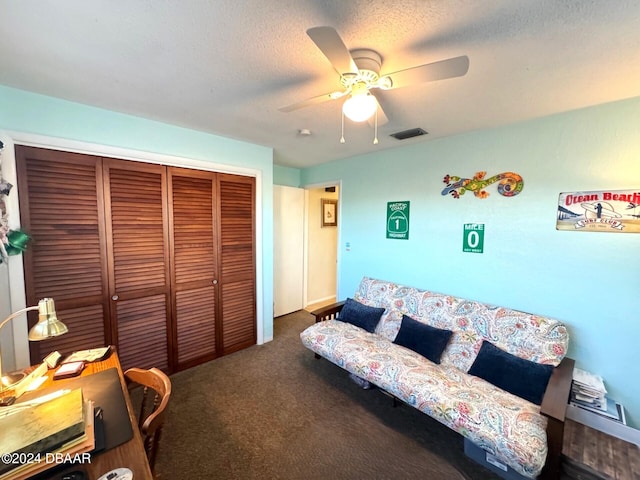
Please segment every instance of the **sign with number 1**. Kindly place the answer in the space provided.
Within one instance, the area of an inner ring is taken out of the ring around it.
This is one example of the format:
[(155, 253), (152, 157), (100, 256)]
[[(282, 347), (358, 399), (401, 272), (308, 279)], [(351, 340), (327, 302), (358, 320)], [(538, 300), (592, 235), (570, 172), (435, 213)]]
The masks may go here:
[(396, 202), (387, 202), (386, 238), (395, 239), (409, 239), (409, 213), (410, 201), (398, 201)]

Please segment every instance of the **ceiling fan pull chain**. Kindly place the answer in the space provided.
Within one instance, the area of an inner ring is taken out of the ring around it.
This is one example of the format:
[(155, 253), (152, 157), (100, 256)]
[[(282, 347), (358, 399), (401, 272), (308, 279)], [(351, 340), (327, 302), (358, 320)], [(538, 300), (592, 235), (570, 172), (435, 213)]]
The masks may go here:
[(341, 125), (341, 136), (340, 143), (343, 144), (345, 143), (344, 132), (344, 111), (343, 113), (341, 108), (341, 116), (342, 120)]
[(378, 144), (377, 130), (378, 128), (378, 109), (377, 107), (375, 113), (374, 132), (374, 137), (373, 144), (376, 145)]

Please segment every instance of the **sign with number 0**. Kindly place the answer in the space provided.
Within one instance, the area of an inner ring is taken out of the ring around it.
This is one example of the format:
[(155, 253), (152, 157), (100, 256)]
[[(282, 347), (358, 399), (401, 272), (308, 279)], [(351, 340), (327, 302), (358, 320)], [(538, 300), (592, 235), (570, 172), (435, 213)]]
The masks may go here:
[(466, 223), (463, 228), (463, 252), (483, 253), (484, 237), (484, 224), (472, 223)]

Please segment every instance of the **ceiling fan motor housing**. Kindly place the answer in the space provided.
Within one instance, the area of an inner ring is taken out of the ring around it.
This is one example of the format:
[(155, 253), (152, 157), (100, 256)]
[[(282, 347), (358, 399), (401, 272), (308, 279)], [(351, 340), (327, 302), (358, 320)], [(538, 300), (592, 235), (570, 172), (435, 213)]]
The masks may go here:
[(359, 82), (363, 82), (369, 87), (375, 86), (379, 79), (379, 74), (382, 63), (382, 58), (378, 53), (373, 50), (367, 49), (356, 49), (349, 51), (359, 71), (356, 75), (344, 74), (341, 77), (341, 83), (345, 88), (349, 88)]
[(357, 67), (361, 70), (368, 70), (373, 72), (377, 75), (379, 75), (382, 62), (382, 57), (376, 51), (369, 49), (355, 49), (350, 51), (353, 59)]

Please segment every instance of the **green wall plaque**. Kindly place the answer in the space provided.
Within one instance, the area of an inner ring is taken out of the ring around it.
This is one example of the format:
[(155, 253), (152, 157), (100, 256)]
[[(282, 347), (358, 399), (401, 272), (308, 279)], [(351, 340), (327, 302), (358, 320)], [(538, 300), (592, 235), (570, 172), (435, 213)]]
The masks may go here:
[(391, 239), (409, 239), (409, 217), (410, 201), (398, 201), (396, 202), (387, 202), (386, 238)]
[(463, 252), (483, 253), (484, 237), (484, 224), (472, 223), (464, 224), (463, 233)]

